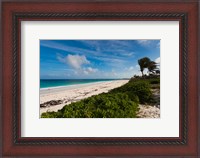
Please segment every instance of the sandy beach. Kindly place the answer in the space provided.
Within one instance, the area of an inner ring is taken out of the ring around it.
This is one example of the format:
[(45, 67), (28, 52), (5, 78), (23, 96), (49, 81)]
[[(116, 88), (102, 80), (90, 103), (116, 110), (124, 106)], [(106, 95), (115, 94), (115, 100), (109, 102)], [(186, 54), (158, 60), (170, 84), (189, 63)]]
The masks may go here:
[(42, 114), (44, 112), (51, 111), (55, 111), (55, 112), (61, 109), (62, 109), (62, 107), (71, 103), (74, 102), (81, 100), (85, 98), (105, 92), (105, 93), (112, 89), (119, 87), (127, 83), (130, 80), (117, 80), (115, 81), (97, 82), (98, 83), (83, 84), (70, 86), (54, 88), (42, 89), (40, 91), (40, 114)]

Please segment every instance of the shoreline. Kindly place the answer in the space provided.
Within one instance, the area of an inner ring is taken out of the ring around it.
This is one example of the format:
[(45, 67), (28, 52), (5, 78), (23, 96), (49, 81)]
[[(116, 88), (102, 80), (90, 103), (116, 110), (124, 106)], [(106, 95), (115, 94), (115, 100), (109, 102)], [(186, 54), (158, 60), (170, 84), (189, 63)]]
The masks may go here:
[[(79, 84), (75, 85), (61, 87), (50, 89), (46, 89), (40, 90), (40, 106), (42, 105), (44, 107), (40, 107), (40, 110), (40, 115), (44, 112), (51, 111), (55, 111), (55, 112), (61, 109), (66, 105), (67, 105), (73, 102), (76, 102), (83, 99), (90, 97), (94, 95), (99, 95), (97, 94), (105, 93), (112, 89), (119, 87), (127, 83), (130, 80), (116, 80), (112, 81), (103, 81), (92, 83)], [(45, 104), (46, 102), (47, 106), (45, 108)], [(56, 104), (58, 105), (53, 105)], [(49, 105), (50, 103), (50, 107)]]
[[(101, 82), (106, 82), (115, 81), (122, 80), (126, 80), (126, 79), (113, 79), (111, 80), (107, 80), (97, 81), (82, 83), (78, 83), (66, 85), (57, 86), (47, 87), (40, 88), (40, 90), (53, 89), (65, 87), (76, 86), (87, 84), (93, 84)], [(128, 80), (130, 79), (127, 79), (127, 81)]]
[(91, 85), (95, 85), (103, 83), (109, 83), (115, 81), (121, 81), (119, 80), (112, 80), (114, 81), (110, 80), (112, 81), (100, 81), (88, 83), (75, 84), (71, 85), (63, 86), (52, 87), (46, 88), (40, 88), (40, 93), (41, 95), (45, 94), (58, 92), (62, 91), (75, 89), (80, 88), (86, 87)]

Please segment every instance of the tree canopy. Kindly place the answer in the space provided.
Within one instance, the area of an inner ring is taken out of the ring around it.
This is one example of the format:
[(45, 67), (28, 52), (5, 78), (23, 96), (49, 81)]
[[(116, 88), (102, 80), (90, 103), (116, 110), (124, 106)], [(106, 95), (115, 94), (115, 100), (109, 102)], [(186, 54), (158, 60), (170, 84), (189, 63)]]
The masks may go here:
[(153, 74), (157, 73), (157, 71), (161, 72), (157, 69), (157, 63), (153, 61), (152, 61), (147, 57), (145, 57), (140, 59), (139, 58), (138, 63), (140, 67), (140, 70), (142, 74), (142, 77), (144, 75), (143, 72), (145, 68), (147, 68), (149, 73), (153, 73)]
[(150, 61), (152, 61), (147, 57), (145, 57), (140, 59), (139, 58), (138, 63), (140, 67), (140, 70), (142, 74), (143, 77), (143, 73), (144, 69), (148, 67)]

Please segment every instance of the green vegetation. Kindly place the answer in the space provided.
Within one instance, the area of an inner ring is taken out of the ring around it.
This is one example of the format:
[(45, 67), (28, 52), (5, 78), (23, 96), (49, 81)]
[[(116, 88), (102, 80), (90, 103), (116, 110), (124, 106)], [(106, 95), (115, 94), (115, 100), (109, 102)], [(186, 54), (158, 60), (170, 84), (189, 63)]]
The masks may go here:
[(143, 77), (143, 73), (144, 69), (148, 67), (150, 61), (152, 61), (147, 57), (145, 57), (140, 59), (139, 58), (138, 63), (140, 67), (140, 70), (142, 74)]
[(138, 80), (136, 81), (130, 80), (129, 83), (125, 84), (125, 85), (115, 89), (111, 90), (111, 93), (117, 93), (119, 92), (128, 94), (130, 98), (135, 98), (133, 97), (138, 96), (140, 104), (141, 103), (149, 102), (151, 98), (152, 94), (150, 87), (150, 83), (149, 85), (148, 81), (142, 80)]
[(141, 78), (139, 79), (135, 79), (133, 78), (126, 84), (118, 88), (116, 88), (107, 93), (103, 93), (95, 96), (90, 97), (63, 107), (62, 109), (57, 112), (49, 112), (43, 113), (41, 117), (44, 118), (137, 118), (136, 114), (139, 109), (138, 108), (138, 104), (141, 103), (150, 103), (152, 100), (151, 84), (160, 83), (159, 78), (154, 79), (145, 79)]
[(138, 63), (140, 67), (140, 70), (142, 74), (142, 76), (144, 76), (143, 72), (145, 68), (147, 68), (150, 76), (150, 74), (159, 74), (160, 72), (159, 68), (158, 70), (157, 67), (157, 63), (153, 61), (152, 61), (147, 57), (145, 57), (140, 59), (139, 58)]
[(47, 117), (66, 118), (119, 118), (132, 117), (136, 117), (136, 113), (138, 104), (134, 101), (130, 100), (127, 94), (120, 93), (112, 94), (106, 94), (104, 93), (99, 95), (93, 96), (91, 97), (69, 105), (64, 107), (60, 111), (56, 112), (49, 112), (42, 114), (42, 118)]

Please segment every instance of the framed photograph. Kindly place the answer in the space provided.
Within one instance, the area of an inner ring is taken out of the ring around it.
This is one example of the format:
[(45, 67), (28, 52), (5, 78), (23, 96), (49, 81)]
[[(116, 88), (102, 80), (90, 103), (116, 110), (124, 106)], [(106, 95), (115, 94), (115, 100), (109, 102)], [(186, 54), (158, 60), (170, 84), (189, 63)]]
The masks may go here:
[[(41, 118), (145, 118), (160, 118), (160, 58), (160, 40), (115, 40), (40, 40), (40, 114)], [(112, 29), (114, 29), (113, 21), (112, 23)], [(108, 24), (105, 28), (109, 29)], [(102, 24), (106, 24), (106, 22), (101, 22)], [(91, 29), (95, 29), (94, 25)], [(85, 24), (89, 22), (82, 22)], [(154, 59), (153, 61), (149, 56)]]
[(82, 2), (16, 2), (2, 2), (2, 137), (2, 156), (91, 156), (108, 157), (123, 156), (140, 157), (147, 156), (160, 157), (164, 156), (175, 157), (199, 157), (199, 143), (198, 68), (198, 18), (199, 2), (195, 1), (147, 2), (130, 1)]

